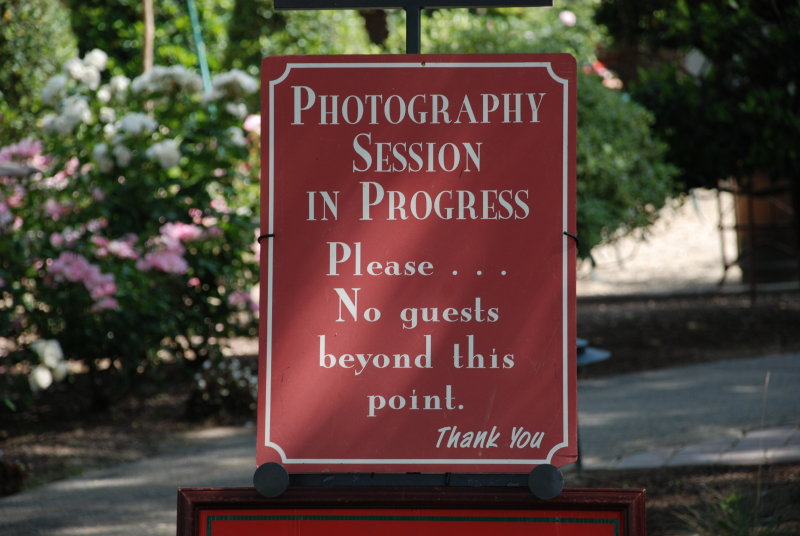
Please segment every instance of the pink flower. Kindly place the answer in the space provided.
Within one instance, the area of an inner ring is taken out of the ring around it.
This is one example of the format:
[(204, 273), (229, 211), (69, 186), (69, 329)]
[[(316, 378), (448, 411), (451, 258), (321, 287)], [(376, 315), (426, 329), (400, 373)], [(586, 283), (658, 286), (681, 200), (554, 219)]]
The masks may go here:
[(98, 301), (104, 298), (111, 296), (116, 293), (117, 288), (113, 274), (102, 274), (96, 266), (91, 266), (95, 270), (91, 270), (88, 277), (84, 282), (85, 285), (93, 300)]
[(72, 247), (83, 235), (85, 231), (69, 228), (65, 228), (61, 234), (65, 241), (65, 245), (68, 247)]
[(48, 272), (53, 276), (56, 281), (62, 281), (66, 280), (72, 282), (82, 281), (89, 269), (90, 264), (83, 256), (70, 252), (62, 252), (48, 267)]
[(62, 252), (58, 258), (48, 263), (47, 271), (53, 277), (56, 282), (66, 281), (73, 282), (82, 282), (87, 291), (96, 303), (115, 294), (117, 290), (114, 274), (103, 274), (98, 266), (90, 263), (86, 258), (81, 255), (70, 252)]
[(200, 224), (202, 221), (203, 214), (201, 209), (197, 208), (190, 208), (188, 212), (191, 219), (194, 224)]
[(164, 236), (175, 241), (184, 242), (190, 242), (203, 238), (204, 233), (203, 229), (193, 224), (187, 224), (180, 222), (170, 222), (163, 225), (160, 229), (160, 233)]
[(75, 174), (78, 170), (80, 166), (80, 162), (77, 157), (73, 157), (65, 163), (64, 172), (67, 176), (71, 176)]
[(223, 198), (216, 198), (211, 200), (210, 204), (211, 208), (218, 212), (223, 213), (229, 213), (230, 209), (226, 202)]
[(97, 233), (99, 230), (108, 226), (108, 221), (105, 217), (101, 217), (96, 219), (90, 220), (86, 225), (86, 229), (93, 233)]
[(151, 238), (147, 241), (147, 247), (151, 249), (151, 251), (168, 251), (178, 255), (183, 255), (186, 250), (179, 240), (167, 235), (158, 235), (158, 236)]
[(42, 143), (37, 140), (26, 138), (14, 144), (4, 147), (0, 151), (0, 161), (4, 162), (8, 162), (16, 160), (27, 160), (41, 153), (43, 149)]
[(261, 123), (261, 116), (257, 114), (252, 114), (247, 117), (243, 124), (244, 131), (251, 132), (258, 134), (260, 133)]
[(0, 162), (16, 162), (26, 164), (38, 169), (42, 169), (50, 164), (52, 160), (51, 158), (42, 154), (43, 146), (41, 142), (30, 138), (26, 138), (14, 144), (0, 148)]
[(188, 280), (187, 285), (188, 286), (192, 288), (199, 287), (201, 283), (198, 277), (193, 277)]
[(105, 310), (119, 310), (119, 305), (116, 299), (109, 297), (105, 297), (95, 303), (90, 310), (93, 312), (97, 312)]
[(188, 269), (188, 263), (180, 254), (173, 251), (165, 250), (167, 251), (156, 251), (147, 253), (144, 258), (137, 261), (136, 266), (140, 271), (158, 270), (166, 273), (179, 274), (185, 273)]
[(249, 294), (244, 291), (235, 291), (228, 296), (228, 302), (230, 305), (235, 307), (243, 305), (247, 303), (249, 299)]
[(208, 228), (207, 234), (209, 237), (214, 238), (218, 238), (223, 236), (224, 234), (223, 230), (219, 227), (215, 226)]
[(50, 189), (54, 190), (59, 191), (66, 189), (69, 185), (69, 180), (67, 176), (63, 171), (60, 171), (51, 177), (44, 178), (41, 182), (42, 188), (46, 189)]
[(16, 188), (14, 193), (9, 196), (6, 201), (7, 205), (11, 208), (19, 208), (22, 204), (24, 197), (24, 189), (20, 188)]
[(91, 237), (91, 242), (96, 246), (99, 248), (105, 248), (109, 245), (109, 241), (107, 238), (97, 235)]
[(52, 233), (49, 238), (50, 244), (54, 247), (59, 248), (63, 247), (65, 243), (65, 239), (62, 234), (58, 233)]
[(69, 205), (65, 203), (63, 204), (51, 198), (45, 202), (44, 207), (44, 211), (46, 216), (52, 220), (57, 221), (63, 216), (69, 213), (70, 209)]
[(135, 250), (133, 246), (136, 241), (135, 235), (130, 235), (122, 239), (113, 240), (107, 244), (107, 251), (112, 254), (120, 258), (135, 259), (139, 259), (139, 253)]
[(0, 228), (4, 227), (13, 221), (15, 217), (11, 212), (8, 205), (5, 201), (0, 201)]
[(249, 292), (243, 291), (235, 291), (228, 296), (228, 302), (231, 307), (242, 309), (246, 308), (252, 311), (256, 311), (259, 308), (252, 298)]

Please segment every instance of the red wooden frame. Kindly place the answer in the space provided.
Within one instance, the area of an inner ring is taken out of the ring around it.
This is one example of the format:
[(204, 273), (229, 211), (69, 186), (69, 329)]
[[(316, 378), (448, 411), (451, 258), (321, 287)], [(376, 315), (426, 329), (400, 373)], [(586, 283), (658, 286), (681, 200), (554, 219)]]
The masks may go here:
[[(448, 515), (458, 515), (460, 521), (469, 521), (468, 517), (480, 517), (482, 533), (491, 529), (491, 519), (497, 515), (535, 517), (550, 523), (570, 523), (571, 516), (581, 520), (591, 520), (592, 516), (612, 521), (615, 528), (612, 532), (619, 536), (642, 536), (646, 535), (645, 516), (645, 491), (641, 489), (566, 489), (555, 500), (543, 501), (534, 498), (526, 488), (485, 487), (477, 488), (393, 486), (351, 487), (297, 487), (288, 489), (281, 497), (270, 499), (264, 498), (253, 488), (183, 488), (178, 490), (178, 536), (192, 536), (207, 535), (208, 520), (211, 515), (221, 523), (235, 521), (247, 513), (249, 519), (268, 518), (271, 512), (292, 512), (299, 518), (308, 519), (304, 512), (320, 514), (321, 509), (327, 521), (338, 516), (348, 524), (347, 517), (356, 512), (371, 519), (390, 516), (393, 521), (406, 517), (435, 516), (445, 511)], [(592, 523), (582, 523), (580, 534), (591, 535)], [(610, 534), (607, 529), (601, 534)]]

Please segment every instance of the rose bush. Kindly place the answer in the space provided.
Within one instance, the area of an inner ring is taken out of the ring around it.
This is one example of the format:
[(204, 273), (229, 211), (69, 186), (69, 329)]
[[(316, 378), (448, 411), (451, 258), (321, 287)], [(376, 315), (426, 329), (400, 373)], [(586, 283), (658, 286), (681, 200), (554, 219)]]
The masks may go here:
[[(45, 111), (30, 138), (0, 149), (0, 162), (15, 162), (40, 170), (25, 176), (0, 176), (0, 338), (0, 368), (33, 374), (40, 362), (34, 341), (57, 341), (66, 359), (81, 364), (93, 380), (95, 403), (106, 398), (107, 378), (123, 379), (127, 386), (165, 361), (199, 364), (220, 354), (221, 339), (239, 334), (254, 334), (256, 306), (250, 296), (257, 279), (257, 181), (258, 133), (242, 129), (248, 114), (244, 99), (258, 90), (257, 80), (237, 70), (217, 75), (206, 92), (199, 76), (183, 67), (156, 67), (135, 79), (105, 74), (106, 54), (95, 49), (80, 59), (72, 59), (43, 88), (41, 98)], [(15, 389), (3, 388), (7, 404), (24, 399), (26, 390), (19, 381)], [(38, 377), (26, 382), (44, 388), (46, 374), (39, 368)], [(17, 374), (0, 374), (0, 382), (10, 382)]]

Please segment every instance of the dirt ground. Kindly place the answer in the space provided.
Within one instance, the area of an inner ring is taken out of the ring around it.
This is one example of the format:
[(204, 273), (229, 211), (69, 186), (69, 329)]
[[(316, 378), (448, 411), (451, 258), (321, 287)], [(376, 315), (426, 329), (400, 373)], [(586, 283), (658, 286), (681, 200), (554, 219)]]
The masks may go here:
[[(754, 303), (747, 295), (683, 295), (653, 299), (582, 299), (578, 306), (578, 334), (595, 346), (612, 351), (612, 359), (582, 368), (581, 378), (682, 365), (714, 360), (753, 357), (775, 353), (800, 351), (800, 292), (762, 293)], [(29, 412), (0, 414), (0, 459), (9, 462), (0, 477), (1, 488), (13, 488), (17, 477), (25, 489), (74, 475), (86, 470), (139, 459), (179, 447), (181, 432), (220, 423), (214, 421), (194, 422), (185, 418), (188, 385), (173, 383), (168, 393), (155, 387), (136, 396), (118, 400), (109, 413), (90, 414), (57, 389)], [(800, 534), (800, 464), (757, 467), (674, 468), (653, 470), (569, 472), (567, 485), (571, 487), (643, 487), (648, 489), (648, 522), (650, 535), (704, 534), (697, 528), (689, 530), (695, 519), (751, 515), (756, 490), (760, 493), (759, 518), (774, 524), (787, 517), (782, 534)], [(715, 528), (707, 534), (726, 534)], [(254, 417), (240, 415), (240, 423)]]
[(591, 346), (611, 350), (612, 359), (585, 367), (580, 371), (582, 376), (595, 376), (670, 367), (724, 359), (748, 358), (800, 351), (800, 291), (759, 293), (754, 302), (748, 293), (738, 294), (710, 294), (700, 295), (678, 294), (655, 299), (618, 298), (597, 300), (593, 299), (580, 301), (578, 306), (577, 331), (579, 337), (589, 340)]
[(760, 535), (797, 536), (800, 532), (800, 463), (757, 467), (687, 467), (616, 471), (589, 471), (567, 476), (567, 486), (597, 488), (645, 488), (647, 527), (649, 536), (755, 536)]

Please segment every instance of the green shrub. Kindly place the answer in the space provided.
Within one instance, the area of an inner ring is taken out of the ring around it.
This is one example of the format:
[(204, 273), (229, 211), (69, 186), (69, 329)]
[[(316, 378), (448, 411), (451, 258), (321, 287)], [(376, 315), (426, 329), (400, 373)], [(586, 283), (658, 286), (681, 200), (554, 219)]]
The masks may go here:
[[(142, 0), (67, 0), (71, 15), (70, 20), (78, 40), (79, 52), (84, 54), (95, 48), (103, 49), (109, 56), (109, 69), (116, 74), (136, 75), (142, 72), (144, 26)], [(199, 69), (192, 28), (186, 0), (153, 0), (155, 25), (154, 48), (154, 63), (162, 65), (179, 65)], [(221, 68), (223, 55), (228, 43), (227, 25), (233, 6), (233, 0), (195, 0), (202, 36), (211, 70), (218, 73)]]
[(254, 303), (249, 295), (257, 280), (257, 133), (246, 133), (242, 128), (247, 112), (242, 99), (258, 89), (258, 81), (239, 71), (215, 76), (213, 93), (202, 98), (200, 76), (182, 67), (158, 67), (132, 80), (119, 75), (110, 78), (104, 72), (105, 54), (98, 50), (66, 62), (64, 72), (50, 79), (41, 94), (47, 110), (34, 133), (43, 141), (28, 139), (0, 150), (0, 160), (31, 164), (44, 171), (25, 177), (0, 177), (0, 331), (13, 342), (9, 362), (30, 369), (37, 363), (30, 342), (37, 339), (58, 341), (67, 360), (81, 361), (94, 376), (101, 368), (131, 384), (141, 375), (156, 370), (162, 361), (197, 364), (219, 355), (220, 338), (241, 334), (254, 335)]
[(608, 26), (614, 38), (613, 49), (632, 59), (637, 71), (631, 73), (630, 85), (633, 96), (654, 112), (658, 128), (670, 145), (670, 157), (681, 168), (688, 186), (716, 187), (718, 182), (732, 177), (746, 182), (755, 174), (763, 174), (775, 181), (790, 180), (797, 198), (800, 172), (800, 99), (798, 84), (800, 80), (800, 4), (796, 2), (767, 2), (759, 0), (713, 1), (605, 0), (598, 12), (598, 19)]
[(33, 126), (38, 105), (34, 97), (50, 77), (60, 71), (62, 63), (76, 53), (76, 43), (69, 26), (69, 14), (59, 0), (0, 0), (0, 145), (7, 144), (25, 137)]

